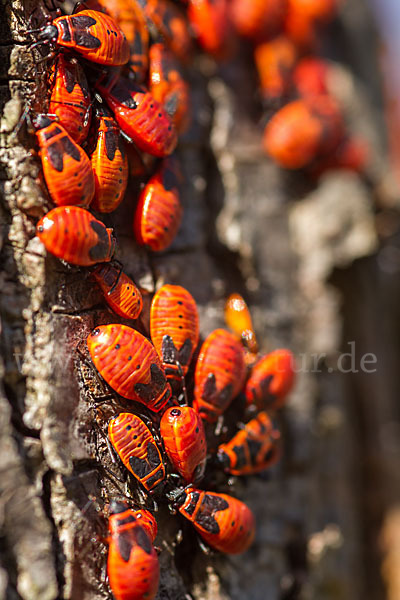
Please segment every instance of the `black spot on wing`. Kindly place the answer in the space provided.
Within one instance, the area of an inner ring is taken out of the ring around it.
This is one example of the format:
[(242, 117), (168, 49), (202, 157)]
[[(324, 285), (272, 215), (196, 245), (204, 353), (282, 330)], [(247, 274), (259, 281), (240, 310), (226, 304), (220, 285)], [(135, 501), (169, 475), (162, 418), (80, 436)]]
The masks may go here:
[(213, 403), (214, 397), (217, 390), (216, 385), (216, 379), (214, 373), (209, 373), (206, 379), (203, 390), (202, 395), (202, 399), (207, 402)]
[(118, 102), (122, 104), (128, 108), (136, 109), (138, 105), (136, 101), (133, 99), (132, 94), (126, 84), (122, 81), (118, 81), (114, 87), (113, 87), (111, 92), (114, 97), (118, 100)]
[(186, 366), (189, 362), (192, 355), (193, 345), (190, 339), (186, 339), (179, 351), (179, 360), (180, 364)]
[(131, 456), (129, 459), (129, 463), (133, 472), (138, 479), (142, 479), (152, 471), (147, 461), (144, 459), (139, 458), (135, 456)]
[(61, 41), (67, 42), (71, 42), (72, 39), (71, 34), (70, 26), (68, 21), (67, 18), (63, 18), (65, 19), (60, 19), (58, 22), (61, 28), (62, 32), (61, 37)]
[(152, 550), (152, 545), (148, 535), (147, 534), (144, 529), (140, 526), (136, 526), (134, 530), (134, 534), (137, 545), (141, 547), (147, 554), (151, 554)]
[(156, 443), (148, 442), (147, 449), (147, 460), (152, 470), (158, 467), (161, 463), (160, 456), (157, 448), (155, 444)]
[(77, 82), (76, 71), (76, 66), (74, 66), (70, 63), (66, 63), (65, 68), (63, 74), (63, 79), (64, 85), (68, 93), (70, 94), (73, 90)]
[(98, 240), (97, 244), (90, 249), (89, 254), (90, 258), (95, 261), (100, 261), (105, 259), (109, 256), (110, 246), (107, 230), (105, 226), (98, 221), (92, 220), (90, 224), (92, 228), (98, 236)]
[(62, 172), (63, 168), (63, 150), (62, 145), (60, 141), (56, 141), (48, 146), (47, 151), (47, 155), (50, 163), (53, 168), (59, 172)]
[(164, 335), (162, 341), (162, 348), (161, 346), (163, 361), (165, 363), (172, 364), (176, 363), (178, 353), (174, 343), (172, 337), (168, 335)]
[(54, 137), (59, 134), (63, 132), (62, 131), (58, 126), (54, 126), (54, 127), (44, 133), (44, 138), (47, 140), (52, 139), (50, 138)]
[(69, 20), (72, 22), (72, 26), (77, 29), (83, 29), (88, 28), (96, 24), (98, 22), (94, 18), (87, 15), (73, 15), (75, 16), (71, 16)]
[(193, 514), (200, 496), (200, 492), (191, 492), (190, 495), (190, 502), (186, 508), (185, 507), (185, 512), (190, 516)]
[(232, 399), (233, 391), (233, 384), (227, 384), (221, 391), (218, 395), (217, 402), (218, 407), (223, 411), (228, 407)]
[(101, 47), (101, 41), (97, 38), (91, 34), (85, 31), (76, 31), (74, 37), (77, 46), (85, 48), (94, 49)]
[(251, 464), (254, 465), (257, 463), (257, 459), (259, 455), (260, 450), (262, 446), (262, 442), (252, 439), (248, 438), (247, 441), (249, 451), (250, 455)]
[(158, 396), (166, 386), (166, 380), (165, 375), (161, 369), (159, 368), (157, 364), (153, 363), (150, 367), (151, 375), (151, 380), (149, 384), (137, 383), (134, 387), (135, 392), (139, 395), (142, 400), (146, 402), (149, 402)]
[(128, 529), (119, 533), (116, 541), (119, 553), (121, 557), (124, 562), (129, 562), (131, 551), (136, 541), (134, 534), (132, 529)]
[(245, 452), (244, 446), (242, 445), (237, 445), (233, 447), (233, 452), (235, 453), (237, 460), (236, 459), (235, 469), (239, 469), (245, 466), (246, 466), (247, 462)]
[(109, 128), (105, 133), (105, 138), (106, 152), (108, 160), (113, 161), (117, 148), (118, 144), (118, 140), (119, 134), (115, 128)]
[(70, 156), (75, 160), (78, 162), (82, 159), (81, 158), (78, 146), (68, 137), (66, 136), (61, 139), (61, 141), (64, 152)]

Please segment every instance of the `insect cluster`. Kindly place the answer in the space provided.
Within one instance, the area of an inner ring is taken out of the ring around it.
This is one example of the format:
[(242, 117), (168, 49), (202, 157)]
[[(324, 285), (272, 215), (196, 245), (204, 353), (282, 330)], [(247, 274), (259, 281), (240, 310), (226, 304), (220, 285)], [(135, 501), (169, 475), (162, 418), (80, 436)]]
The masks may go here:
[[(147, 175), (147, 181), (139, 195), (132, 224), (137, 243), (157, 253), (169, 247), (180, 225), (182, 210), (179, 198), (179, 163), (172, 153), (189, 122), (189, 87), (182, 74), (182, 65), (187, 64), (194, 52), (193, 32), (200, 47), (221, 61), (233, 56), (239, 47), (234, 31), (252, 43), (263, 99), (269, 111), (277, 109), (266, 126), (263, 147), (282, 167), (321, 170), (335, 165), (360, 169), (365, 157), (358, 144), (347, 134), (340, 109), (328, 90), (329, 65), (313, 53), (321, 26), (335, 15), (336, 0), (190, 0), (180, 3), (167, 0), (90, 0), (75, 7), (73, 14), (53, 16), (35, 32), (35, 45), (51, 47), (51, 92), (47, 113), (32, 117), (46, 186), (55, 207), (37, 222), (37, 235), (51, 254), (71, 264), (87, 267), (112, 311), (126, 321), (142, 317), (142, 292), (114, 259), (117, 242), (112, 231), (97, 216), (113, 212), (124, 199), (129, 178)], [(255, 535), (255, 522), (250, 508), (236, 497), (218, 491), (219, 481), (263, 472), (280, 458), (280, 432), (272, 417), (282, 407), (294, 381), (293, 353), (284, 348), (261, 356), (248, 309), (242, 297), (234, 293), (226, 302), (225, 319), (229, 329), (216, 329), (199, 345), (199, 322), (196, 302), (184, 287), (166, 284), (155, 293), (151, 303), (148, 331), (117, 322), (97, 326), (88, 336), (81, 363), (81, 378), (87, 388), (101, 433), (118, 460), (131, 488), (143, 491), (141, 508), (115, 498), (109, 505), (108, 579), (116, 600), (151, 599), (157, 594), (159, 575), (158, 555), (153, 544), (158, 526), (148, 504), (165, 503), (191, 523), (203, 541), (217, 551), (235, 554), (247, 550)], [(89, 389), (95, 379), (111, 404), (127, 406), (106, 418), (106, 431), (99, 397)], [(234, 416), (233, 430), (224, 423)]]

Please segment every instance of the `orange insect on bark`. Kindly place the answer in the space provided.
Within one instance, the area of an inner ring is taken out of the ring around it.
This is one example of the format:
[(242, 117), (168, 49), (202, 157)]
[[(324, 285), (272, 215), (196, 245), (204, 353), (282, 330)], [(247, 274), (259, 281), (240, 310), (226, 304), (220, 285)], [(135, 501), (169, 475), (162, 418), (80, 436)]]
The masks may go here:
[(278, 349), (264, 356), (253, 366), (249, 377), (245, 386), (245, 395), (248, 404), (253, 404), (260, 410), (277, 409), (283, 405), (287, 395), (292, 388), (295, 378), (295, 363), (293, 354), (288, 349)]
[(235, 293), (230, 295), (225, 304), (225, 320), (228, 326), (242, 341), (252, 354), (256, 354), (258, 351), (258, 345), (255, 334), (250, 313), (246, 303), (240, 294)]
[(159, 581), (159, 566), (158, 557), (148, 534), (135, 516), (135, 512), (124, 503), (112, 501), (110, 505), (109, 528), (110, 535), (107, 568), (109, 581), (115, 600), (153, 600), (157, 593)]
[(87, 338), (87, 344), (93, 363), (106, 382), (119, 394), (125, 398), (137, 401), (145, 405), (154, 412), (159, 412), (165, 405), (171, 397), (171, 389), (167, 381), (159, 358), (153, 346), (143, 335), (131, 328), (120, 324), (98, 326)]
[(91, 156), (91, 163), (95, 180), (95, 195), (91, 207), (95, 210), (102, 213), (108, 213), (114, 211), (123, 200), (128, 180), (128, 161), (119, 127), (112, 117), (99, 110), (97, 117), (98, 125), (96, 146)]
[(228, 473), (238, 476), (243, 475), (250, 475), (263, 471), (275, 463), (279, 459), (280, 453), (279, 443), (280, 441), (280, 434), (279, 430), (275, 428), (270, 418), (266, 412), (260, 412), (257, 416), (246, 424), (243, 429), (237, 432), (229, 442), (222, 444), (218, 447), (217, 459), (223, 466)]
[(179, 365), (184, 376), (186, 374), (194, 351), (197, 347), (199, 335), (199, 323), (197, 305), (190, 293), (184, 287), (172, 285), (163, 285), (156, 293), (152, 301), (150, 312), (150, 330), (151, 338), (161, 360), (167, 377), (175, 378), (180, 381)]
[(229, 495), (204, 491), (191, 487), (184, 490), (178, 498), (176, 502), (179, 508), (179, 512), (190, 521), (201, 536), (211, 547), (228, 554), (238, 554), (247, 550), (253, 541), (255, 533), (255, 520), (252, 512), (245, 503)]
[(179, 199), (178, 182), (175, 171), (175, 163), (168, 158), (159, 169), (149, 180), (140, 194), (134, 217), (133, 229), (138, 244), (148, 246), (151, 250), (159, 252), (168, 248), (174, 240), (180, 225), (182, 217), (182, 207)]
[(137, 415), (130, 413), (120, 413), (118, 416), (110, 420), (108, 428), (108, 435), (111, 443), (125, 466), (142, 485), (149, 492), (155, 488), (165, 480), (165, 469), (160, 452), (152, 434), (146, 425)]
[(224, 412), (242, 388), (246, 374), (246, 370), (243, 347), (239, 340), (234, 335), (223, 329), (216, 329), (208, 336), (202, 345), (195, 369), (194, 407), (203, 419), (212, 423), (216, 421)]
[(264, 149), (280, 166), (290, 169), (304, 168), (319, 156), (332, 151), (338, 144), (344, 133), (344, 126), (341, 112), (336, 102), (329, 95), (319, 95), (292, 102), (286, 105), (275, 114), (265, 128), (263, 140)]
[(93, 217), (89, 212), (82, 208), (70, 206), (56, 208), (47, 213), (37, 224), (37, 235), (50, 253), (72, 264), (83, 266), (90, 266), (100, 262), (107, 262), (111, 260), (115, 250), (116, 242), (111, 229), (106, 228), (104, 224)]
[(44, 115), (40, 115), (34, 119), (34, 124), (37, 129), (36, 135), (39, 146), (39, 154), (42, 164), (44, 178), (52, 200), (57, 206), (81, 205), (87, 207), (93, 199), (95, 188), (94, 176), (88, 156), (66, 131), (62, 125), (51, 120)]
[(188, 83), (184, 80), (179, 62), (168, 48), (163, 43), (156, 43), (151, 46), (149, 54), (150, 70), (149, 69), (150, 83), (150, 91), (155, 100), (161, 104), (169, 115), (176, 128), (179, 133), (183, 132), (187, 128), (190, 119), (189, 110), (190, 105), (189, 88)]
[(121, 270), (110, 264), (98, 265), (92, 273), (92, 276), (100, 287), (106, 301), (115, 313), (124, 318), (131, 319), (136, 319), (140, 315), (142, 308), (142, 296), (140, 291), (131, 279)]
[(201, 418), (193, 408), (187, 407), (171, 407), (166, 410), (162, 417), (160, 424), (160, 431), (166, 452), (174, 470), (178, 472), (187, 483), (193, 482), (197, 483), (203, 476), (206, 463), (207, 447), (204, 428)]
[(89, 132), (91, 117), (91, 95), (84, 71), (82, 67), (75, 58), (67, 58), (63, 54), (59, 54), (52, 68), (52, 89), (49, 107), (49, 113), (57, 116), (58, 121), (66, 130), (76, 143), (80, 144), (86, 139)]

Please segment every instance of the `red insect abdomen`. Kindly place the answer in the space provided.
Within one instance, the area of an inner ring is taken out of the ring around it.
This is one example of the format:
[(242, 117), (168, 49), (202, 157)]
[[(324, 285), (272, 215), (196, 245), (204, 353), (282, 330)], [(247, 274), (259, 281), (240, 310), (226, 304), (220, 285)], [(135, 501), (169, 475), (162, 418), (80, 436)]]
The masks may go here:
[(293, 354), (288, 350), (284, 349), (280, 349), (272, 352), (263, 357), (253, 366), (245, 387), (245, 393), (248, 404), (255, 404), (259, 410), (280, 408), (293, 385), (295, 376), (294, 367), (295, 366)]
[(158, 356), (153, 346), (143, 335), (131, 328), (120, 324), (98, 326), (88, 337), (87, 343), (94, 365), (108, 384), (119, 394), (124, 397), (144, 404), (151, 410), (158, 412), (163, 408), (171, 396), (171, 389), (167, 381)]
[(167, 182), (166, 173), (170, 173), (169, 163), (163, 165), (149, 180), (143, 189), (139, 197), (137, 206), (135, 210), (133, 228), (136, 239), (139, 244), (148, 246), (152, 251), (163, 251), (171, 244), (175, 237), (180, 226), (182, 215), (182, 209), (179, 198), (179, 194), (175, 179)]
[(52, 69), (54, 78), (52, 91), (49, 106), (49, 113), (54, 114), (58, 117), (58, 121), (66, 130), (73, 140), (79, 144), (83, 142), (87, 137), (89, 130), (91, 115), (91, 100), (89, 88), (83, 68), (79, 64), (76, 59), (67, 60), (63, 54), (58, 54), (56, 62)]
[(101, 116), (99, 125), (97, 143), (96, 147), (91, 157), (91, 163), (94, 174), (95, 182), (95, 195), (92, 205), (93, 209), (103, 213), (112, 212), (117, 208), (123, 199), (128, 181), (128, 162), (119, 128), (111, 117)]
[(213, 423), (225, 411), (233, 399), (240, 391), (244, 382), (246, 371), (243, 348), (240, 342), (234, 335), (222, 329), (217, 329), (210, 334), (202, 345), (195, 370), (194, 406), (203, 419)]
[(100, 83), (96, 86), (99, 92), (105, 99), (114, 113), (116, 120), (125, 134), (131, 138), (139, 149), (155, 156), (162, 157), (169, 155), (175, 149), (177, 142), (177, 134), (171, 120), (164, 110), (147, 90), (120, 78), (114, 85), (105, 86)]
[(228, 495), (210, 492), (201, 491), (195, 488), (186, 491), (186, 498), (179, 510), (194, 526), (203, 539), (212, 547), (222, 552), (230, 554), (238, 554), (247, 550), (253, 541), (255, 533), (255, 522), (253, 514), (246, 504)]
[(79, 145), (74, 142), (62, 125), (53, 122), (48, 126), (38, 130), (36, 134), (40, 148), (39, 153), (42, 163), (43, 173), (52, 201), (59, 206), (83, 205), (88, 206), (93, 198), (95, 189), (94, 178), (89, 158)]
[(136, 477), (148, 492), (153, 489), (165, 479), (165, 470), (160, 453), (153, 436), (150, 431), (141, 419), (135, 415), (130, 413), (120, 413), (118, 416), (110, 420), (108, 428), (108, 433), (110, 441), (127, 469)]
[(186, 483), (195, 482), (199, 481), (203, 475), (206, 460), (207, 448), (204, 429), (202, 421), (200, 417), (192, 407), (171, 407), (166, 410), (162, 417), (160, 424), (160, 431), (164, 444), (165, 450), (174, 469), (182, 476)]
[(134, 283), (125, 273), (121, 272), (114, 266), (109, 265), (100, 265), (93, 271), (92, 275), (98, 284), (102, 291), (105, 299), (114, 312), (124, 318), (131, 319), (136, 319), (139, 315), (142, 309), (142, 297), (141, 293)]
[[(177, 374), (177, 361), (181, 365), (183, 374), (186, 374), (194, 351), (198, 343), (199, 331), (199, 323), (197, 306), (191, 294), (184, 287), (172, 285), (164, 285), (158, 291), (153, 298), (150, 311), (150, 332), (152, 341), (162, 361), (167, 376)], [(167, 335), (170, 339), (166, 340)]]
[(111, 260), (115, 249), (115, 240), (112, 235), (112, 230), (107, 228), (84, 209), (77, 207), (70, 206), (56, 208), (47, 213), (37, 224), (37, 235), (50, 253), (72, 264), (83, 266), (90, 266), (100, 262), (107, 262)]

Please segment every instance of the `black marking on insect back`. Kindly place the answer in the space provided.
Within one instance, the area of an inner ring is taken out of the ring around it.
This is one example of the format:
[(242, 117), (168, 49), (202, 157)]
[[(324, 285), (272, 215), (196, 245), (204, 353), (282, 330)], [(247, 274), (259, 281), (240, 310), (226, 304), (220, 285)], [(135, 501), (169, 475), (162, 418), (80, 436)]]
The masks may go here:
[(120, 151), (122, 158), (125, 159), (126, 151), (125, 152), (125, 147), (122, 135), (119, 132), (118, 137), (118, 147)]
[(157, 448), (155, 444), (149, 441), (147, 447), (147, 460), (151, 468), (154, 469), (158, 467), (161, 463), (161, 461), (159, 453)]
[(51, 129), (51, 130), (44, 133), (44, 139), (47, 140), (51, 139), (53, 137), (63, 132), (62, 131), (58, 126), (56, 126)]
[(208, 494), (205, 494), (202, 501), (200, 509), (196, 517), (195, 522), (199, 525), (206, 531), (213, 534), (217, 534), (221, 531), (219, 525), (214, 517), (215, 512), (226, 510), (229, 506), (228, 502), (222, 498)]
[(149, 466), (148, 462), (144, 459), (139, 458), (135, 456), (129, 456), (129, 464), (134, 474), (137, 478), (141, 480), (153, 470)]
[(63, 168), (63, 150), (60, 141), (56, 141), (48, 146), (47, 151), (47, 155), (50, 163), (53, 168), (59, 172), (62, 172)]
[[(66, 18), (58, 20), (58, 24), (59, 24), (62, 31), (61, 37), (61, 41), (66, 42), (71, 42), (72, 38), (70, 26), (68, 21), (67, 18)], [(58, 34), (58, 29), (57, 32)]]
[(254, 394), (254, 398), (256, 403), (261, 402), (266, 406), (272, 404), (276, 401), (276, 397), (274, 394), (270, 393), (270, 389), (271, 383), (273, 379), (273, 375), (269, 375), (262, 379), (259, 385), (261, 393), (259, 397), (256, 391)]
[(79, 30), (80, 29), (86, 29), (96, 24), (98, 22), (94, 18), (87, 15), (72, 15), (69, 20), (72, 24), (72, 27)]
[(63, 74), (63, 79), (64, 85), (69, 95), (73, 90), (77, 82), (77, 65), (68, 62), (65, 66)]
[(192, 355), (193, 349), (193, 345), (191, 340), (190, 339), (186, 339), (179, 351), (179, 360), (180, 364), (184, 366), (188, 365), (189, 362)]
[(203, 389), (202, 395), (202, 399), (206, 402), (208, 402), (213, 403), (214, 397), (216, 393), (217, 390), (216, 385), (216, 378), (214, 374), (215, 373), (209, 373), (207, 376)]
[(145, 487), (146, 487), (150, 490), (152, 489), (161, 482), (164, 478), (165, 474), (163, 470), (162, 469), (158, 469), (156, 473), (154, 473), (151, 477), (147, 479)]
[(251, 464), (254, 465), (257, 463), (257, 459), (261, 448), (262, 448), (262, 443), (259, 441), (252, 439), (248, 437), (247, 439), (247, 443), (250, 455)]
[(219, 409), (223, 412), (224, 412), (229, 405), (232, 399), (233, 391), (233, 384), (231, 383), (225, 386), (218, 395), (217, 401), (217, 405)]
[[(118, 526), (122, 526), (127, 524), (132, 523), (136, 521), (136, 518), (132, 515), (128, 515), (128, 516), (120, 520), (118, 520)], [(125, 509), (126, 511), (126, 506)]]
[(128, 108), (135, 109), (138, 107), (138, 103), (133, 99), (132, 94), (127, 86), (123, 81), (119, 80), (112, 89), (111, 93), (119, 103), (127, 107)]
[(124, 562), (129, 562), (130, 556), (135, 540), (132, 530), (129, 529), (118, 533), (116, 541), (119, 553), (121, 557)]
[(145, 531), (141, 526), (137, 526), (133, 531), (137, 545), (141, 547), (144, 551), (145, 553), (150, 554), (151, 554), (152, 550), (152, 545), (150, 540), (149, 537)]
[(95, 220), (91, 220), (90, 223), (91, 228), (94, 230), (98, 237), (98, 241), (96, 245), (92, 247), (89, 251), (89, 255), (92, 260), (97, 261), (105, 260), (109, 256), (110, 250), (110, 244), (108, 235), (106, 227), (100, 222)]
[(134, 385), (134, 390), (143, 401), (149, 402), (158, 396), (165, 387), (167, 382), (166, 381), (165, 375), (158, 365), (153, 362), (150, 367), (151, 376), (151, 380), (149, 384), (138, 383)]
[(81, 47), (91, 49), (95, 49), (101, 47), (101, 41), (97, 38), (91, 34), (85, 31), (75, 31), (74, 39), (78, 47)]
[(106, 151), (107, 157), (109, 161), (113, 161), (114, 159), (118, 144), (118, 134), (115, 128), (107, 124), (107, 130), (105, 133), (105, 141)]
[(187, 515), (191, 516), (194, 512), (198, 502), (200, 496), (200, 492), (192, 492), (189, 494), (190, 498), (190, 502), (188, 506), (184, 509)]
[(236, 469), (240, 469), (246, 466), (247, 462), (244, 446), (242, 445), (238, 445), (233, 447), (233, 451), (235, 454), (237, 459), (234, 468)]
[(75, 144), (73, 142), (69, 137), (65, 136), (61, 140), (62, 145), (65, 153), (78, 162), (82, 159), (81, 158), (78, 146)]
[(178, 352), (173, 341), (172, 337), (168, 335), (164, 335), (162, 341), (162, 345), (161, 349), (162, 353), (163, 363), (172, 364), (176, 364), (177, 356)]

